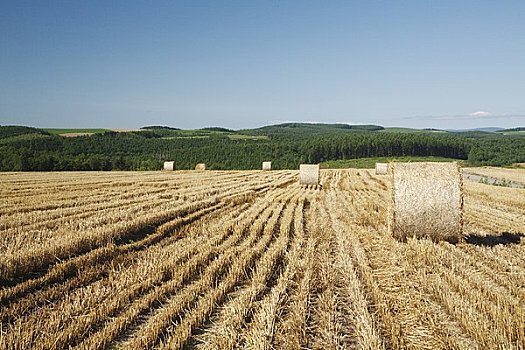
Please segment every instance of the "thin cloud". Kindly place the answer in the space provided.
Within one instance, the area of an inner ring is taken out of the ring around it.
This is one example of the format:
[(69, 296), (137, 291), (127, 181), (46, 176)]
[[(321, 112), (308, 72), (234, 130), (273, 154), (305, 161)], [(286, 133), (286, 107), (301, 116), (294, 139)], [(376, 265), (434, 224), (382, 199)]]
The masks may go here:
[(467, 114), (451, 115), (438, 115), (416, 116), (404, 117), (400, 119), (408, 120), (412, 120), (416, 119), (421, 120), (493, 120), (516, 119), (525, 119), (525, 114), (493, 114), (489, 112), (481, 111), (471, 113)]
[(302, 121), (294, 120), (271, 120), (268, 122), (270, 126), (271, 125), (289, 123), (295, 123), (316, 124), (338, 124), (359, 125), (364, 125), (373, 124), (370, 122), (366, 122), (344, 121), (331, 121), (321, 120), (317, 121), (313, 120), (306, 120)]
[(484, 111), (479, 111), (471, 113), (468, 115), (476, 118), (480, 118), (492, 116), (492, 113)]

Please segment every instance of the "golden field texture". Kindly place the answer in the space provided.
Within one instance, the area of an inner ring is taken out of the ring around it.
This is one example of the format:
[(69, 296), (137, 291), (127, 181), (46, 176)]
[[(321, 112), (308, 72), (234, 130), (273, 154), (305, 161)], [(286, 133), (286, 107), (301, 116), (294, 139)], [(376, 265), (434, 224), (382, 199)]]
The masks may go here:
[(501, 180), (511, 181), (525, 185), (525, 172), (521, 169), (498, 168), (494, 167), (479, 167), (475, 168), (466, 168), (464, 173), (472, 174), (489, 177)]
[(73, 173), (0, 173), (0, 349), (525, 349), (525, 201), (525, 190), (464, 181), (464, 220), (466, 239), (457, 244), (410, 238), (402, 243), (389, 235), (386, 221), (391, 189), (389, 176), (376, 176), (374, 170), (321, 170), (322, 189), (300, 186), (297, 171), (212, 171)]

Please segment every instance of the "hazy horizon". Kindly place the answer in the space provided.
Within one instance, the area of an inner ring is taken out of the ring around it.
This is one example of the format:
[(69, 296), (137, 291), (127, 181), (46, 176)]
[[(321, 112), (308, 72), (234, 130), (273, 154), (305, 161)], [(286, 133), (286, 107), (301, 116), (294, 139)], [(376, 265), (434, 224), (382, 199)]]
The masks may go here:
[(148, 125), (164, 125), (187, 129), (218, 126), (234, 129), (244, 129), (285, 122), (372, 124), (395, 127), (454, 129), (494, 127), (511, 128), (525, 125), (525, 5), (522, 1), (452, 1), (426, 2), (413, 0), (400, 2), (360, 1), (249, 2), (171, 1), (141, 2), (31, 2), (3, 1), (0, 8), (0, 125), (14, 124), (53, 128), (137, 128)]

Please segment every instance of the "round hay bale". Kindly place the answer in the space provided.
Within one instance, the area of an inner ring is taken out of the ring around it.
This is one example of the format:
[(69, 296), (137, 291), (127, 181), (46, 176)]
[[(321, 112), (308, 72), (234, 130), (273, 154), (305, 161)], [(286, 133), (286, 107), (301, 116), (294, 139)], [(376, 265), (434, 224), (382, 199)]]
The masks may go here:
[(195, 166), (195, 170), (202, 171), (206, 170), (206, 165), (203, 163), (199, 163)]
[(463, 208), (462, 177), (459, 165), (455, 162), (426, 162), (422, 163), (391, 163), (393, 187), (392, 192), (392, 203), (389, 218), (389, 229), (394, 237), (404, 242), (408, 237), (429, 238), (435, 241), (445, 240), (455, 244), (462, 238), (463, 222)]
[(319, 185), (320, 169), (319, 164), (301, 164), (300, 167), (300, 184), (307, 185)]
[(262, 170), (271, 170), (271, 161), (264, 161), (262, 164)]
[(173, 161), (168, 161), (164, 162), (163, 170), (170, 171), (174, 171), (175, 169), (175, 162)]
[(388, 173), (388, 163), (376, 163), (375, 166), (375, 171), (376, 175), (384, 175)]

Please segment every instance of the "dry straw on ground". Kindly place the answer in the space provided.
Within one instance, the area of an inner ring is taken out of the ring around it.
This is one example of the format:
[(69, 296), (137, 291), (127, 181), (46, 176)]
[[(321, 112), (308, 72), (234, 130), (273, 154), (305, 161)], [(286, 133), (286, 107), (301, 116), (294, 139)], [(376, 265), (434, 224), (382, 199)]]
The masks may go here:
[(318, 164), (301, 164), (300, 167), (300, 183), (304, 185), (318, 185), (319, 183), (320, 172), (320, 168)]
[(203, 163), (199, 163), (195, 166), (195, 170), (201, 171), (206, 170), (206, 165)]
[(463, 204), (462, 185), (462, 176), (458, 164), (454, 162), (446, 163), (429, 162), (425, 163), (391, 163), (393, 182), (392, 205), (390, 209), (390, 230), (393, 236), (401, 240), (405, 240), (410, 237), (422, 238), (426, 237), (436, 241), (444, 240), (455, 243), (461, 239), (463, 226), (462, 217)]
[(376, 175), (384, 175), (388, 173), (388, 163), (376, 163), (375, 165), (375, 169)]
[(262, 164), (262, 170), (271, 170), (271, 161), (264, 161)]
[(163, 169), (167, 171), (171, 171), (175, 170), (175, 162), (173, 161), (168, 161), (164, 162), (164, 164)]

